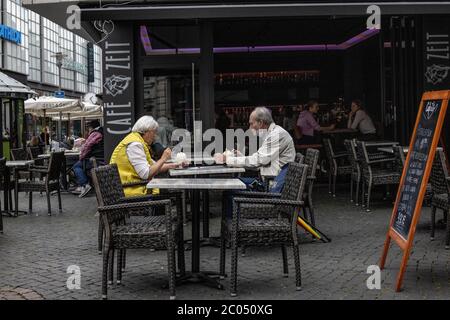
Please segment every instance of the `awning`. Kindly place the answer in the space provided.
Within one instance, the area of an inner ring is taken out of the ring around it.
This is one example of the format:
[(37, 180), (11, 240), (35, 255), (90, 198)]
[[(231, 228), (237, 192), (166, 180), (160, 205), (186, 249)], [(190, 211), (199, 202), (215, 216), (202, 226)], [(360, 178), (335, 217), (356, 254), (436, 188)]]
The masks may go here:
[(27, 99), (31, 95), (36, 95), (36, 93), (27, 86), (9, 76), (4, 73), (0, 72), (0, 97), (20, 98)]

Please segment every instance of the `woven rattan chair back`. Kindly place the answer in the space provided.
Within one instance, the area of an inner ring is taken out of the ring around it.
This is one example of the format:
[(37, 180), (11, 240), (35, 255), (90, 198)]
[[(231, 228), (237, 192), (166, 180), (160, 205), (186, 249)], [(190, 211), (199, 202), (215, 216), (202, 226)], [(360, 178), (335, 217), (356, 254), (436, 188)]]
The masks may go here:
[(12, 160), (16, 161), (19, 160), (27, 160), (28, 158), (28, 154), (26, 150), (22, 148), (18, 148), (16, 149), (11, 149), (10, 151)]
[[(280, 198), (283, 200), (302, 200), (303, 194), (305, 188), (308, 166), (304, 164), (300, 164), (293, 162), (288, 164), (289, 165), (284, 184), (281, 194)], [(279, 211), (287, 215), (287, 217), (292, 217), (292, 207), (288, 207), (280, 206)]]
[(393, 149), (396, 161), (396, 167), (400, 174), (402, 174), (404, 165), (405, 163), (405, 157), (404, 153), (403, 148), (402, 146), (393, 146)]
[(0, 179), (2, 180), (6, 170), (6, 159), (7, 158), (3, 157), (1, 158), (0, 159)]
[(331, 140), (327, 138), (325, 138), (324, 140), (323, 138), (323, 143), (325, 151), (326, 156), (329, 161), (333, 161), (334, 153), (332, 145)]
[(356, 151), (358, 163), (360, 164), (364, 172), (368, 172), (370, 168), (369, 165), (368, 161), (368, 156), (366, 148), (365, 142), (356, 140)]
[(345, 147), (348, 155), (348, 159), (350, 163), (354, 170), (358, 170), (356, 169), (359, 165), (357, 160), (357, 156), (355, 147), (354, 142), (353, 140), (345, 139), (344, 142)]
[(449, 194), (450, 192), (449, 186), (447, 181), (449, 175), (446, 163), (444, 152), (441, 150), (437, 150), (435, 156), (432, 168), (430, 177), (430, 181), (432, 188), (433, 194)]
[(94, 183), (97, 199), (99, 206), (104, 206), (109, 205), (116, 204), (120, 199), (125, 197), (120, 178), (117, 166), (115, 163), (110, 165), (100, 166), (96, 168), (91, 169), (92, 178)]
[(306, 152), (306, 154), (304, 162), (308, 167), (307, 174), (308, 177), (315, 177), (316, 172), (319, 159), (319, 157), (320, 151), (316, 149), (308, 148)]
[(61, 174), (61, 169), (64, 162), (64, 152), (53, 152), (51, 155), (48, 168), (48, 174), (47, 178), (49, 182), (50, 181), (59, 180), (59, 178)]
[(296, 153), (295, 160), (296, 163), (303, 164), (304, 162), (304, 160), (305, 156), (301, 153)]
[(42, 151), (40, 147), (28, 147), (28, 153), (30, 157), (30, 159), (38, 159), (38, 156), (42, 154)]

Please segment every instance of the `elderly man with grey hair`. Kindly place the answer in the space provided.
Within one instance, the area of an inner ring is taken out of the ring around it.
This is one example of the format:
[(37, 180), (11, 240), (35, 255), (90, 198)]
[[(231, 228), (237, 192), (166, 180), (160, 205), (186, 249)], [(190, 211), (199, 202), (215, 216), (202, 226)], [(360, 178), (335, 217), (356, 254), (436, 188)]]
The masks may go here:
[[(221, 161), (225, 162), (229, 166), (253, 168), (259, 168), (261, 177), (276, 177), (275, 182), (271, 187), (270, 192), (281, 192), (284, 182), (287, 169), (289, 163), (295, 161), (295, 149), (293, 140), (289, 133), (283, 128), (274, 123), (270, 110), (264, 107), (258, 107), (250, 114), (249, 121), (249, 127), (254, 133), (263, 138), (263, 142), (257, 152), (248, 156), (244, 156), (236, 151), (234, 156), (223, 155)], [(231, 218), (232, 212), (232, 204), (233, 192), (225, 192), (225, 210), (228, 218)], [(265, 181), (261, 182), (253, 178), (240, 178), (250, 189), (257, 185), (264, 187)]]
[(264, 138), (261, 146), (256, 153), (248, 156), (244, 156), (236, 151), (234, 156), (223, 156), (223, 160), (229, 166), (253, 168), (259, 168), (262, 177), (269, 176), (277, 176), (285, 165), (295, 160), (295, 149), (293, 140), (289, 133), (283, 128), (274, 123), (270, 110), (264, 107), (258, 107), (250, 114), (249, 121), (249, 126), (252, 131), (259, 136)]

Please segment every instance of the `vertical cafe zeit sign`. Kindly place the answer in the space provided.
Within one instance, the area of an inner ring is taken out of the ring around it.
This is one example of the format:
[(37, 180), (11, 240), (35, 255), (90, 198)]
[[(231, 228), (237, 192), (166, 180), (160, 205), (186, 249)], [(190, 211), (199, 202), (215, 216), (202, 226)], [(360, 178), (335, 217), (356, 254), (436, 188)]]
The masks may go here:
[(105, 149), (105, 160), (109, 161), (111, 154), (115, 147), (125, 135), (131, 132), (132, 125), (134, 121), (134, 96), (133, 73), (133, 37), (131, 36), (133, 32), (131, 24), (123, 24), (115, 22), (114, 30), (107, 39), (103, 43), (103, 77), (104, 81), (103, 86)]
[(423, 24), (423, 35), (424, 79), (424, 87), (425, 91), (444, 90), (450, 88), (450, 27), (448, 17), (425, 16)]
[(420, 215), (423, 201), (429, 176), (432, 168), (434, 157), (441, 133), (447, 109), (450, 96), (450, 90), (440, 91), (425, 92), (422, 98), (414, 130), (409, 147), (408, 153), (398, 191), (380, 264), (380, 269), (384, 268), (390, 244), (391, 239), (395, 241), (403, 251), (403, 256), (399, 273), (397, 279), (396, 290), (400, 292), (403, 277), (412, 247), (416, 228)]

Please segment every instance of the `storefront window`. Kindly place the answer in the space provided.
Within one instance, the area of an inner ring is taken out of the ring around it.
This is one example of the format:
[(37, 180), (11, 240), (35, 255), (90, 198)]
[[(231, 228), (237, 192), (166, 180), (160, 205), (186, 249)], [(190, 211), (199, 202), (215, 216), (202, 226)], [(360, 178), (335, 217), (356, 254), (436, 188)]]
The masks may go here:
[(66, 29), (59, 27), (59, 51), (66, 55), (61, 71), (61, 84), (62, 88), (67, 89), (74, 90), (74, 77), (75, 79), (74, 71), (67, 65), (73, 64), (74, 55), (73, 57), (74, 49), (74, 34)]
[(41, 42), (40, 35), (41, 37), (40, 24), (40, 16), (32, 11), (29, 11), (29, 23), (28, 21), (29, 27), (29, 58), (30, 60), (29, 80), (40, 82), (41, 80)]
[(59, 48), (59, 34), (59, 26), (47, 19), (42, 17), (44, 50), (43, 55), (43, 82), (50, 85), (58, 86), (58, 70), (56, 64), (56, 58), (52, 55), (55, 55)]
[(4, 0), (3, 5), (4, 9), (6, 6), (6, 12), (4, 12), (4, 19), (3, 24), (20, 32), (21, 32), (21, 42), (18, 44), (8, 41), (4, 41), (4, 54), (6, 58), (4, 68), (16, 72), (24, 74), (28, 74), (29, 70), (28, 57), (29, 54), (28, 49), (28, 19), (29, 21), (28, 10), (9, 0)]
[(76, 91), (87, 92), (87, 41), (79, 36), (75, 35), (75, 48), (76, 46), (75, 59), (76, 63), (83, 67), (83, 70), (78, 70), (75, 72), (76, 76)]

